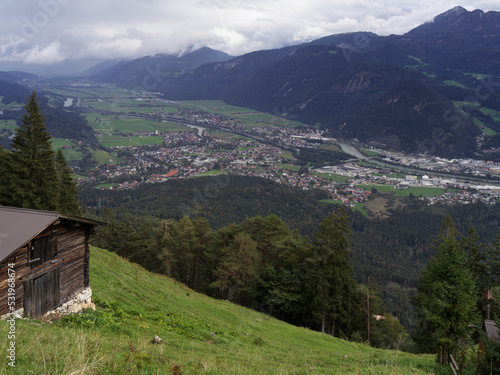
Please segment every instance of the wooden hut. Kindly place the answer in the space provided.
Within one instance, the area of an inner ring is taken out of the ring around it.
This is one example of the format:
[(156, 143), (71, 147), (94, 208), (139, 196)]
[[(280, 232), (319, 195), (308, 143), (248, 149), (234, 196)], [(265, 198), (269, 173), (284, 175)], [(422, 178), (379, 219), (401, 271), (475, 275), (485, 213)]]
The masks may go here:
[[(12, 313), (32, 318), (37, 318), (63, 305), (71, 307), (68, 303), (78, 295), (88, 302), (91, 295), (89, 275), (89, 240), (97, 225), (105, 223), (83, 218), (66, 216), (56, 212), (6, 207), (0, 206), (0, 316)], [(78, 311), (73, 305), (72, 311)]]

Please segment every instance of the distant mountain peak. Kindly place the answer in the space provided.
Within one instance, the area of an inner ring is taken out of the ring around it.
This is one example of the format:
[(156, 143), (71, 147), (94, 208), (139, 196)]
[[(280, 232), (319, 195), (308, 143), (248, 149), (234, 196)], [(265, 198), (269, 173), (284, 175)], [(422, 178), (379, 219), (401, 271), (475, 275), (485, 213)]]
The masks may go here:
[[(464, 8), (461, 6), (457, 6), (443, 13), (442, 15), (458, 15), (466, 13), (468, 13), (468, 11)], [(436, 16), (439, 17), (439, 16), (440, 15)]]
[(488, 35), (497, 34), (500, 30), (500, 12), (492, 11), (486, 13), (479, 9), (469, 11), (460, 6), (457, 6), (436, 16), (433, 21), (424, 24), (410, 31), (407, 35), (415, 36), (438, 32), (454, 32), (478, 35)]
[(437, 23), (452, 23), (458, 21), (456, 20), (461, 20), (465, 17), (471, 12), (468, 11), (464, 8), (460, 6), (457, 6), (443, 13), (438, 15), (434, 18), (434, 22)]

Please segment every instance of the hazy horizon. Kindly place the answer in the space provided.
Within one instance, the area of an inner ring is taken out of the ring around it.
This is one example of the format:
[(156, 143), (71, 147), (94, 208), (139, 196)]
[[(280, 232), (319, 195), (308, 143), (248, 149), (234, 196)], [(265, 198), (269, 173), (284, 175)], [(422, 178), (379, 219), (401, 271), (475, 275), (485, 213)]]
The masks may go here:
[(461, 6), (468, 10), (500, 11), (500, 3), (491, 0), (431, 1), (406, 0), (402, 1), (382, 0), (374, 2), (364, 0), (356, 1), (338, 1), (314, 0), (306, 2), (292, 0), (256, 1), (249, 3), (243, 0), (188, 0), (181, 3), (156, 0), (109, 0), (105, 2), (93, 0), (82, 3), (71, 0), (33, 0), (22, 2), (15, 0), (4, 0), (0, 8), (0, 70), (16, 70), (33, 72), (42, 70), (60, 72), (61, 62), (71, 62), (73, 70), (83, 70), (107, 59), (130, 59), (163, 53), (169, 54), (178, 53), (192, 46), (196, 48), (206, 46), (235, 56), (258, 50), (276, 48), (309, 41), (329, 35), (348, 32), (369, 31), (380, 35), (403, 34), (423, 23), (432, 21), (435, 16), (457, 6)]

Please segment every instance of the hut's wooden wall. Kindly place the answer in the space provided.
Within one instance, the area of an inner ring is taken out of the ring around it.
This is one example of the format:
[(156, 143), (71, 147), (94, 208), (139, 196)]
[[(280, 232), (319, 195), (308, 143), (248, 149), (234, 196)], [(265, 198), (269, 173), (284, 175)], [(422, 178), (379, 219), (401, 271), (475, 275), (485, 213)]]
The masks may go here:
[(49, 290), (49, 300), (59, 300), (58, 305), (69, 300), (88, 285), (88, 247), (89, 230), (83, 226), (77, 225), (73, 222), (64, 222), (50, 226), (34, 239), (43, 237), (57, 231), (58, 237), (58, 245), (57, 254), (54, 258), (30, 269), (28, 246), (21, 248), (8, 258), (3, 261), (0, 270), (0, 315), (8, 314), (8, 263), (14, 264), (16, 279), (15, 283), (16, 297), (15, 306), (16, 310), (24, 307), (25, 289), (32, 285), (34, 280), (57, 270), (54, 274), (59, 284), (59, 290)]

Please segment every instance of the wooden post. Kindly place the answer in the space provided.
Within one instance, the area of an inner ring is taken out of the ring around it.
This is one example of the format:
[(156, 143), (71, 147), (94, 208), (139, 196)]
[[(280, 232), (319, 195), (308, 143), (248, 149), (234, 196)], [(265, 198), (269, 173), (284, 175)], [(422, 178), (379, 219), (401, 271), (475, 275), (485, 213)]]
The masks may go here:
[(367, 331), (368, 343), (370, 346), (370, 317), (369, 300), (369, 290), (367, 293)]
[[(459, 369), (456, 362), (455, 363), (455, 359), (450, 353), (450, 360), (451, 358), (450, 366), (453, 371), (454, 374), (457, 375), (457, 371), (455, 370), (459, 370)], [(461, 370), (460, 373), (462, 373)]]
[(453, 367), (458, 370), (459, 368), (456, 363), (454, 358), (453, 355), (450, 354), (450, 358), (452, 362), (453, 366), (451, 367), (455, 366)]
[(444, 347), (440, 346), (440, 350), (439, 363), (441, 367), (443, 364), (443, 348)]

